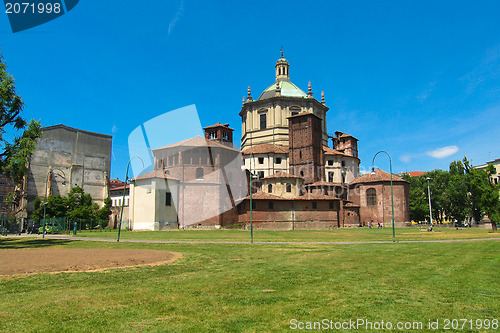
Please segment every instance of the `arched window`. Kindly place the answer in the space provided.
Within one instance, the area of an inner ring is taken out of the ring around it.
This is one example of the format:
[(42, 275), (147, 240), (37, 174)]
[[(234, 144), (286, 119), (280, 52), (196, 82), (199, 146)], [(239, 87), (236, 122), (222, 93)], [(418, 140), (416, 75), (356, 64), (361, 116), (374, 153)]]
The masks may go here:
[(376, 190), (373, 188), (368, 188), (366, 192), (367, 206), (376, 206), (377, 204), (377, 200), (376, 195), (377, 197)]
[(272, 184), (268, 184), (268, 193), (272, 193), (273, 189), (273, 188)]
[(290, 183), (287, 183), (286, 186), (286, 192), (291, 192), (292, 186)]
[(196, 171), (196, 179), (199, 180), (203, 180), (204, 178), (204, 172), (203, 168), (197, 168)]

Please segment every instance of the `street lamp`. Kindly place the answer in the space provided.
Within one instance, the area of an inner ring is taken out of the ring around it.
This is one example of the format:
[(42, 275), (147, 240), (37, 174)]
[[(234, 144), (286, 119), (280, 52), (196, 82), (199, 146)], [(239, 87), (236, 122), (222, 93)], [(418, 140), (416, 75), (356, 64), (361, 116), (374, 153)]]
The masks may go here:
[(249, 167), (250, 175), (250, 214), (251, 234), (251, 243), (253, 243), (253, 208), (252, 204), (253, 204), (252, 198), (253, 186), (253, 180), (252, 167), (253, 153), (251, 153), (250, 156), (250, 169)]
[(392, 161), (391, 157), (388, 152), (384, 151), (378, 151), (374, 156), (372, 162), (372, 172), (374, 172), (374, 164), (376, 156), (380, 153), (384, 153), (389, 157), (390, 165), (390, 172), (391, 198), (392, 218), (393, 242), (395, 242), (395, 229), (394, 210), (393, 190), (393, 182)]
[(431, 229), (433, 225), (432, 214), (431, 197), (430, 186), (430, 180), (433, 178), (428, 177), (426, 178), (428, 185), (428, 195), (429, 203), (430, 219), (430, 223)]
[(45, 234), (45, 223), (46, 215), (47, 197), (47, 190), (49, 185), (48, 182), (54, 170), (60, 171), (64, 176), (58, 175), (64, 179), (64, 180), (62, 184), (64, 187), (66, 183), (65, 184), (66, 179), (64, 171), (58, 168), (51, 168), (48, 173), (47, 175), (46, 182), (45, 191), (44, 204), (43, 223), (42, 229), (43, 228), (42, 234), (42, 238), (44, 238)]
[(131, 161), (135, 158), (138, 158), (142, 163), (143, 169), (144, 167), (144, 163), (142, 159), (138, 156), (133, 156), (128, 162), (126, 170), (125, 182), (122, 199), (121, 207), (120, 220), (119, 224), (117, 242), (119, 242), (120, 238), (120, 234), (122, 222), (123, 213), (124, 205), (126, 190), (127, 183), (128, 179), (128, 172)]

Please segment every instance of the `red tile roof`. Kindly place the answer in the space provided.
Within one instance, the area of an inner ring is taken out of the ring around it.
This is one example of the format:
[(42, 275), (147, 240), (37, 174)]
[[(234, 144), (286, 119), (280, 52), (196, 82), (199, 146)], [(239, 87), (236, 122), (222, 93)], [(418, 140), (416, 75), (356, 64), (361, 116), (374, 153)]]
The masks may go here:
[(224, 127), (230, 130), (234, 131), (234, 129), (230, 128), (229, 129), (229, 125), (228, 123), (226, 124), (222, 124), (219, 122), (216, 124), (212, 125), (202, 128), (205, 129), (216, 128), (220, 127)]
[[(323, 195), (321, 194), (315, 194), (307, 193), (301, 196), (293, 198), (286, 198), (270, 194), (265, 192), (259, 191), (259, 192), (252, 194), (252, 200), (288, 200), (286, 201), (299, 200), (340, 200), (335, 197)], [(249, 195), (244, 198), (249, 200), (250, 196)]]
[(154, 178), (167, 179), (174, 180), (178, 180), (178, 179), (170, 175), (165, 174), (162, 169), (159, 169), (148, 173), (134, 178), (133, 180), (151, 179)]
[(345, 156), (349, 156), (345, 154), (338, 150), (335, 150), (329, 147), (325, 146), (323, 146), (323, 150), (326, 156), (327, 155), (334, 155)]
[(288, 154), (288, 146), (284, 146), (269, 144), (259, 144), (247, 149), (243, 151), (242, 152), (243, 155), (258, 154), (274, 153), (277, 154)]
[(127, 186), (119, 186), (110, 188), (110, 190), (111, 192), (116, 191), (123, 191), (124, 188), (129, 189), (130, 185), (130, 184), (125, 185)]
[(154, 149), (152, 150), (155, 151), (178, 147), (217, 147), (225, 149), (230, 150), (236, 151), (236, 149), (231, 148), (218, 142), (210, 140), (208, 140), (199, 136), (192, 138), (178, 142), (162, 147)]
[(418, 177), (423, 175), (427, 172), (419, 171), (412, 171), (408, 172), (405, 172), (397, 174), (399, 176), (403, 176), (401, 175), (407, 174), (411, 177)]
[[(375, 169), (373, 175), (373, 171), (363, 176), (357, 178), (353, 180), (349, 185), (365, 183), (380, 182), (388, 182), (391, 180), (391, 176), (390, 173), (388, 173), (380, 169)], [(392, 177), (392, 181), (395, 182), (407, 182), (394, 174)]]
[(339, 199), (333, 196), (329, 196), (321, 194), (317, 194), (307, 193), (303, 195), (298, 197), (297, 199), (302, 200), (339, 200)]
[[(266, 192), (258, 191), (260, 192), (254, 193), (252, 195), (252, 200), (256, 199), (257, 200), (287, 200), (287, 198), (285, 198), (267, 193)], [(249, 195), (245, 197), (245, 199), (249, 199), (250, 197), (250, 195)]]

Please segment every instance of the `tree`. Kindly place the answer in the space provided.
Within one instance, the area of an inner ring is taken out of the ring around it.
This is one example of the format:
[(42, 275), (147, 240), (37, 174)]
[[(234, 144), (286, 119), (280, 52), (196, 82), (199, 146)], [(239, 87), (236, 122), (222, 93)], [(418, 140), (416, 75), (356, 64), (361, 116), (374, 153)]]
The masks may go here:
[(465, 157), (463, 162), (466, 173), (469, 176), (468, 183), (471, 200), (471, 205), (473, 209), (473, 216), (475, 221), (479, 222), (482, 218), (484, 214), (487, 214), (491, 221), (492, 229), (493, 232), (497, 232), (496, 223), (499, 223), (500, 213), (500, 206), (498, 186), (495, 186), (491, 181), (492, 174), (495, 173), (493, 165), (489, 165), (486, 170), (473, 168), (469, 161)]
[(85, 194), (83, 189), (77, 186), (71, 189), (68, 195), (67, 201), (68, 209), (67, 216), (71, 219), (75, 219), (94, 220), (96, 217), (96, 212), (98, 209), (98, 205), (92, 201), (90, 194)]
[(447, 206), (446, 213), (451, 219), (459, 222), (463, 222), (471, 211), (469, 194), (467, 184), (467, 177), (464, 166), (461, 161), (453, 161), (450, 165), (449, 177), (446, 189)]
[(100, 223), (101, 228), (106, 228), (108, 225), (109, 221), (109, 217), (111, 213), (111, 209), (112, 201), (108, 196), (104, 201), (104, 206), (98, 210), (97, 215), (98, 219), (100, 220), (99, 225)]
[(426, 192), (426, 183), (424, 191), (424, 177), (412, 177), (405, 173), (402, 178), (410, 183), (409, 197), (410, 219), (413, 221), (424, 221), (428, 217), (429, 209)]
[[(21, 115), (24, 105), (21, 97), (16, 92), (14, 77), (7, 72), (5, 63), (0, 52), (0, 173), (13, 179), (16, 184), (20, 184), (27, 173), (28, 161), (36, 146), (36, 141), (41, 135), (41, 126), (40, 122), (32, 120), (28, 124)], [(16, 192), (16, 196), (12, 199), (13, 203), (17, 202), (22, 194)]]

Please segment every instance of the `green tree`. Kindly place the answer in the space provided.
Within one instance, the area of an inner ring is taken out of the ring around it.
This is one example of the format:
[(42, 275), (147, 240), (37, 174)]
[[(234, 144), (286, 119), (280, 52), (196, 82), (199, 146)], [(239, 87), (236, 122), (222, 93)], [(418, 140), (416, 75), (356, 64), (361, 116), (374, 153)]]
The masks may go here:
[(410, 218), (413, 221), (424, 221), (428, 216), (429, 210), (426, 192), (427, 187), (424, 184), (424, 177), (411, 177), (407, 174), (403, 174), (403, 179), (410, 182), (409, 198)]
[[(36, 141), (41, 135), (41, 123), (33, 120), (28, 123), (21, 115), (24, 107), (22, 99), (16, 92), (15, 81), (11, 74), (7, 73), (7, 67), (0, 52), (0, 173), (13, 179), (16, 184), (21, 184), (24, 177), (27, 173), (28, 162), (30, 157), (36, 146)], [(12, 203), (16, 203), (24, 193), (16, 193), (16, 196), (12, 198)]]
[(111, 213), (111, 209), (112, 201), (109, 196), (104, 201), (104, 206), (99, 209), (97, 213), (97, 217), (100, 221), (99, 223), (101, 227), (102, 228), (106, 228), (108, 225), (109, 221), (109, 217)]
[(495, 172), (493, 165), (489, 165), (486, 170), (473, 168), (469, 161), (465, 157), (463, 162), (466, 173), (468, 176), (468, 183), (471, 201), (471, 205), (473, 209), (472, 213), (475, 221), (479, 222), (486, 213), (490, 219), (493, 232), (497, 232), (496, 223), (499, 223), (500, 213), (500, 206), (498, 186), (495, 186), (491, 181), (491, 175)]
[[(436, 169), (425, 174), (421, 176), (424, 187), (425, 194), (427, 201), (427, 213), (429, 210), (428, 202), (429, 198), (428, 190), (427, 186), (429, 186), (431, 193), (431, 201), (433, 220), (442, 223), (447, 216), (447, 209), (449, 206), (449, 199), (447, 195), (447, 188), (449, 180), (449, 173), (440, 169)], [(427, 178), (431, 178), (428, 183)]]
[(71, 219), (75, 219), (94, 220), (96, 217), (96, 212), (98, 209), (98, 205), (92, 201), (90, 194), (86, 194), (82, 188), (77, 186), (72, 188), (69, 193), (67, 201), (68, 207), (67, 217)]
[(452, 219), (462, 223), (472, 211), (470, 207), (470, 200), (467, 183), (467, 177), (463, 163), (460, 161), (453, 161), (450, 165), (449, 177), (446, 190), (447, 203), (446, 214)]

